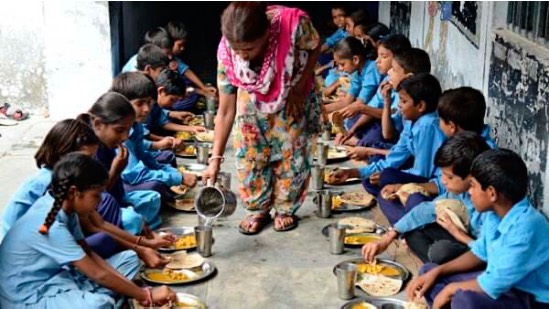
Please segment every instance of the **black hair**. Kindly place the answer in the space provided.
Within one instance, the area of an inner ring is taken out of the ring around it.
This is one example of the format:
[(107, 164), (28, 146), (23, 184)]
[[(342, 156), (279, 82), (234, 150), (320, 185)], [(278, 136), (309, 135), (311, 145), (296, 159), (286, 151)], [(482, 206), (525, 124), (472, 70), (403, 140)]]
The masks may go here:
[(171, 21), (167, 23), (166, 29), (173, 40), (174, 42), (178, 40), (184, 40), (188, 37), (188, 33), (184, 24), (180, 21)]
[(360, 25), (363, 25), (367, 27), (364, 29), (364, 33), (367, 35), (375, 42), (379, 41), (386, 37), (386, 36), (390, 34), (390, 32), (389, 28), (385, 25), (381, 23), (378, 22), (373, 24), (368, 25), (367, 23), (360, 23)]
[(160, 67), (164, 68), (168, 66), (169, 60), (168, 56), (159, 46), (149, 43), (142, 46), (139, 50), (137, 56), (137, 70), (143, 71), (147, 65), (154, 69)]
[(176, 95), (181, 96), (186, 93), (186, 89), (184, 80), (178, 72), (167, 69), (163, 69), (159, 75), (156, 81), (158, 87), (164, 87), (167, 95)]
[(334, 49), (334, 53), (337, 53), (341, 58), (346, 59), (352, 59), (353, 56), (360, 56), (366, 58), (368, 51), (364, 45), (356, 37), (348, 36), (337, 43)]
[(418, 74), (419, 73), (430, 73), (431, 69), (431, 64), (429, 55), (424, 50), (417, 48), (410, 48), (394, 55), (394, 59), (401, 65), (406, 73)]
[(145, 43), (148, 43), (153, 44), (161, 48), (171, 50), (173, 46), (173, 42), (172, 38), (168, 32), (167, 30), (162, 27), (158, 27), (156, 28), (148, 31), (145, 35)]
[(54, 203), (46, 218), (44, 223), (39, 227), (39, 232), (44, 235), (48, 234), (49, 229), (54, 222), (56, 217), (68, 195), (71, 186), (75, 186), (78, 191), (81, 192), (100, 187), (105, 184), (108, 179), (108, 174), (106, 170), (100, 162), (89, 156), (78, 153), (72, 153), (67, 155), (54, 165), (52, 180), (49, 188), (49, 192), (54, 198)]
[(438, 167), (452, 167), (452, 173), (464, 179), (470, 174), (472, 164), (476, 157), (485, 151), (489, 150), (490, 148), (484, 139), (479, 135), (473, 132), (468, 131), (464, 131), (445, 141), (436, 152), (435, 159), (435, 165)]
[(397, 91), (404, 90), (412, 99), (415, 106), (421, 102), (419, 101), (424, 101), (426, 105), (425, 113), (430, 113), (436, 110), (438, 101), (442, 92), (440, 84), (436, 77), (427, 73), (418, 73), (420, 74), (415, 74), (403, 80), (397, 87)]
[(135, 112), (131, 104), (126, 97), (119, 93), (110, 91), (100, 96), (87, 113), (79, 115), (77, 119), (89, 124), (90, 124), (92, 118), (98, 118), (103, 123), (108, 125), (120, 123), (129, 116), (135, 117)]
[(397, 54), (401, 53), (405, 50), (411, 49), (412, 47), (410, 42), (408, 38), (405, 36), (401, 34), (391, 34), (381, 39), (380, 45), (391, 51), (393, 54)]
[(479, 90), (469, 87), (459, 87), (461, 88), (450, 89), (445, 91), (440, 98), (438, 105), (438, 113), (440, 118), (447, 123), (452, 122), (461, 129), (481, 133), (485, 125), (484, 120), (486, 109), (486, 102), (484, 96)]
[(352, 20), (354, 25), (362, 23), (370, 23), (370, 19), (368, 14), (365, 10), (361, 9), (357, 9), (350, 13), (348, 17)]
[(266, 13), (267, 5), (263, 2), (258, 2), (234, 1), (225, 9), (221, 17), (221, 30), (224, 37), (230, 42), (252, 42), (262, 37), (270, 29), (270, 22)]
[(38, 168), (44, 167), (51, 168), (64, 156), (69, 153), (77, 151), (84, 146), (88, 146), (99, 145), (99, 140), (90, 126), (81, 121), (74, 119), (65, 119), (55, 124), (47, 134), (44, 140), (34, 156), (36, 164)]
[(157, 88), (155, 83), (153, 79), (149, 76), (141, 72), (126, 72), (118, 75), (113, 81), (112, 86), (110, 90), (118, 93), (126, 97), (128, 101), (131, 101), (137, 99), (151, 98), (156, 101), (157, 97)]
[(518, 203), (526, 196), (528, 183), (527, 167), (525, 163), (517, 153), (507, 149), (498, 149), (485, 151), (474, 160), (471, 170), (471, 175), (478, 181), (482, 188), (482, 190), (486, 190), (491, 185), (496, 191), (514, 204)]

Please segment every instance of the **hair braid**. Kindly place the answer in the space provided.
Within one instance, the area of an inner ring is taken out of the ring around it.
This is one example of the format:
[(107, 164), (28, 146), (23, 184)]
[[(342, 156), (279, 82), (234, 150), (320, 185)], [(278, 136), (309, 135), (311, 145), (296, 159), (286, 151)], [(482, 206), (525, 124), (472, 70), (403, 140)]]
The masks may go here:
[(54, 198), (54, 203), (52, 208), (47, 215), (44, 223), (40, 226), (39, 231), (40, 233), (45, 235), (48, 234), (49, 229), (54, 222), (56, 217), (58, 213), (61, 209), (64, 201), (67, 197), (71, 182), (69, 178), (65, 178), (52, 183), (50, 191)]

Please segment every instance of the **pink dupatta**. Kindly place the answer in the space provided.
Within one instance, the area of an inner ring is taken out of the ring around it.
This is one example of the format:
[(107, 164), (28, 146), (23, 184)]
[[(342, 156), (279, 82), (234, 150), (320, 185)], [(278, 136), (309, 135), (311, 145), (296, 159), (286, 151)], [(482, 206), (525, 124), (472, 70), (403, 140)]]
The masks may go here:
[[(268, 13), (274, 13), (269, 31), (269, 40), (261, 70), (258, 74), (249, 68), (249, 62), (242, 59), (232, 50), (227, 40), (223, 36), (220, 42), (217, 54), (218, 59), (225, 67), (227, 77), (232, 85), (245, 90), (256, 97), (255, 103), (257, 110), (263, 113), (275, 113), (281, 110), (285, 105), (289, 90), (300, 79), (302, 71), (292, 76), (285, 72), (293, 72), (295, 62), (299, 56), (295, 54), (295, 39), (301, 17), (309, 17), (306, 13), (298, 9), (279, 6), (268, 6)], [(312, 88), (312, 78), (307, 87), (307, 92)]]

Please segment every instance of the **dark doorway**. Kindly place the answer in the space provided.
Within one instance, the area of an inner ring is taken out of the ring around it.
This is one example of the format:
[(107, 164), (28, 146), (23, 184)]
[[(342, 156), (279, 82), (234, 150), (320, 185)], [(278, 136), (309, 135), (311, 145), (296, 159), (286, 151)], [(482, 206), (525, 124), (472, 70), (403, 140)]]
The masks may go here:
[[(221, 36), (220, 29), (220, 15), (230, 2), (186, 2), (109, 2), (113, 58), (113, 75), (117, 74), (128, 59), (135, 54), (143, 42), (144, 35), (148, 30), (158, 26), (164, 26), (171, 20), (179, 20), (185, 23), (189, 33), (189, 37), (183, 57), (184, 61), (190, 65), (194, 72), (198, 74), (204, 82), (215, 82), (216, 58), (217, 45)], [(300, 2), (281, 2), (282, 5), (289, 5), (302, 8), (310, 15), (313, 22), (320, 34), (324, 36), (328, 35), (334, 30), (330, 28), (331, 22), (331, 2), (308, 2), (302, 1)], [(377, 20), (378, 2), (350, 2), (349, 6), (353, 8), (364, 8), (373, 20)]]

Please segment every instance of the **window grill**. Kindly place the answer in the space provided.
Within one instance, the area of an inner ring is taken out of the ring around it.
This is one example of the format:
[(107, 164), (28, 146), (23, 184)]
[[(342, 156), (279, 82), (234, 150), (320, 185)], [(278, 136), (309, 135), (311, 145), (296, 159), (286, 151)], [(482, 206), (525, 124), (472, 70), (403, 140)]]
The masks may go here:
[(549, 47), (549, 2), (543, 1), (509, 1), (507, 20), (508, 29), (539, 44), (544, 45)]

